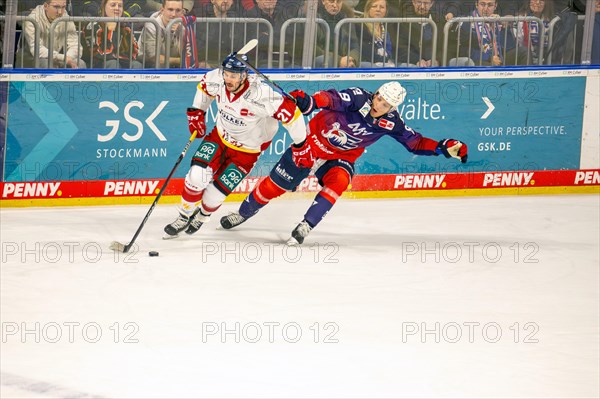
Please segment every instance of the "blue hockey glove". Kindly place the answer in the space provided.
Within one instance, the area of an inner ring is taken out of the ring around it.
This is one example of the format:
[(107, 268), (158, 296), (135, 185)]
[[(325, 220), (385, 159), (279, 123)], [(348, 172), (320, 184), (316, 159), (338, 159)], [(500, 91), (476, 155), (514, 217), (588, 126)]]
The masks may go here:
[(315, 108), (315, 104), (314, 99), (302, 90), (294, 90), (289, 94), (295, 98), (298, 109), (305, 115), (310, 114)]
[(466, 144), (460, 141), (453, 139), (443, 139), (438, 142), (435, 152), (436, 151), (437, 154), (441, 154), (448, 158), (452, 157), (458, 159), (463, 163), (467, 163), (468, 153), (468, 148)]

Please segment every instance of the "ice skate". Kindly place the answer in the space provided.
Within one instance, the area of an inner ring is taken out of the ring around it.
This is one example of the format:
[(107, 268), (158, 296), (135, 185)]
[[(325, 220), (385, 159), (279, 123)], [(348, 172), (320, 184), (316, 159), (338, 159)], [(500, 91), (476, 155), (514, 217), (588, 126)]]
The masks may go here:
[(169, 224), (164, 227), (164, 232), (166, 233), (163, 237), (163, 239), (170, 239), (178, 237), (179, 233), (187, 228), (190, 224), (190, 220), (191, 218), (187, 215), (183, 213), (179, 213), (179, 214), (176, 220)]
[(293, 246), (296, 245), (301, 245), (306, 237), (310, 232), (313, 228), (304, 220), (300, 222), (292, 232), (291, 237), (287, 242), (287, 245)]
[(185, 232), (186, 234), (191, 235), (195, 233), (200, 229), (203, 224), (204, 223), (208, 221), (210, 216), (203, 214), (199, 209), (196, 213), (192, 216), (190, 221)]
[(223, 217), (220, 220), (221, 227), (224, 229), (230, 229), (239, 225), (246, 221), (247, 219), (240, 215), (239, 212), (235, 212)]

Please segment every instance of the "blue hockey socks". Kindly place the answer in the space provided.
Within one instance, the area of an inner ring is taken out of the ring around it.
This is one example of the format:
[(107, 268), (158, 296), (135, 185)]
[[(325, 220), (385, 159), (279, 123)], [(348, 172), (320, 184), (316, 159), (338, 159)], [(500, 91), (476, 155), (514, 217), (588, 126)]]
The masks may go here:
[(304, 216), (304, 221), (305, 219), (312, 229), (321, 221), (333, 206), (335, 204), (326, 199), (320, 192), (314, 199), (312, 204), (307, 211)]

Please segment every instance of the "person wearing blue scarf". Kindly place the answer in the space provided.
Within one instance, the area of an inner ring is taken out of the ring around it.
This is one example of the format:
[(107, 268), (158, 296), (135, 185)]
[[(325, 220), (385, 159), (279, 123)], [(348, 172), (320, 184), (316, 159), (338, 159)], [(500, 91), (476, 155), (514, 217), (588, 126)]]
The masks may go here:
[[(514, 65), (523, 65), (527, 64), (527, 52), (522, 48), (517, 48), (515, 38), (511, 30), (506, 28), (503, 23), (497, 22), (477, 21), (470, 23), (470, 27), (461, 26), (461, 39), (460, 41), (463, 45), (471, 43), (471, 47), (466, 50), (466, 46), (461, 46), (461, 55), (468, 56), (474, 61), (475, 65), (493, 66)], [(496, 0), (477, 0), (476, 7), (470, 15), (475, 18), (485, 17), (488, 18), (495, 18), (500, 16), (495, 13), (497, 5)]]

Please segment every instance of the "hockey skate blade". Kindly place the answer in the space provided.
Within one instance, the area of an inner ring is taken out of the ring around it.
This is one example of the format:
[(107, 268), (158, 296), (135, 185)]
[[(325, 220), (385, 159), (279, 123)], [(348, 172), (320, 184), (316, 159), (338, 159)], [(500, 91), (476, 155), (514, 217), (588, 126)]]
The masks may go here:
[(287, 240), (286, 245), (289, 246), (299, 246), (301, 245), (295, 238), (291, 237)]
[(163, 241), (164, 240), (169, 240), (174, 239), (179, 237), (179, 234), (174, 235), (170, 235), (166, 233), (162, 236)]
[(117, 252), (124, 252), (125, 250), (125, 245), (116, 241), (113, 241), (110, 245), (110, 249)]

